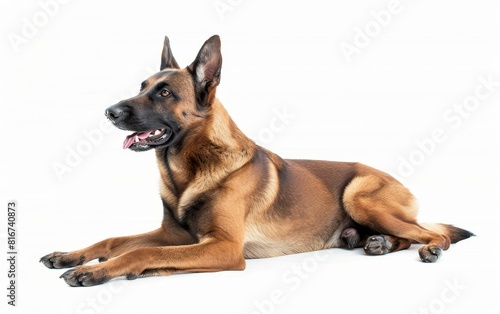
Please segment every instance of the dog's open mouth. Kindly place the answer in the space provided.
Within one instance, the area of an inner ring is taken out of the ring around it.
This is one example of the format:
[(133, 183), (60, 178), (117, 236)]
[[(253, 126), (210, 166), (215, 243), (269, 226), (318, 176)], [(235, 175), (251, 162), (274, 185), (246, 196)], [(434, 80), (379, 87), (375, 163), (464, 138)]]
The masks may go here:
[(132, 134), (127, 136), (123, 144), (123, 149), (127, 149), (129, 148), (133, 150), (146, 150), (166, 143), (170, 138), (172, 134), (172, 130), (168, 128), (164, 129), (160, 129), (143, 132), (135, 132)]

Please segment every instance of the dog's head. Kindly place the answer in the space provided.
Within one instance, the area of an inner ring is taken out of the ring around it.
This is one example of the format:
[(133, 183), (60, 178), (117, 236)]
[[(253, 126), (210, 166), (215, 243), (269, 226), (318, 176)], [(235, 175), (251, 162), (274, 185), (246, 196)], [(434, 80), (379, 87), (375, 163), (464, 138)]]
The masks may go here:
[(165, 37), (161, 60), (161, 66), (160, 71), (142, 82), (140, 91), (137, 96), (124, 100), (106, 109), (105, 114), (112, 123), (117, 127), (124, 130), (133, 131), (132, 135), (127, 136), (123, 144), (124, 149), (130, 148), (135, 151), (144, 151), (154, 148), (168, 147), (180, 141), (189, 129), (202, 124), (209, 111), (214, 100), (216, 87), (219, 83), (222, 61), (219, 36), (215, 35), (207, 40), (201, 48), (195, 60), (186, 68), (180, 69), (171, 51), (169, 39)]

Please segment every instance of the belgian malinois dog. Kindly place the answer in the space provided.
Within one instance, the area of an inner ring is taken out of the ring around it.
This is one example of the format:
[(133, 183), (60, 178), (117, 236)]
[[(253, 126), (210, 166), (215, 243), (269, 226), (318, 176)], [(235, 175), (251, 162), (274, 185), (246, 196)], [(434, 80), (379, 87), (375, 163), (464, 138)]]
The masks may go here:
[[(422, 262), (435, 262), (451, 244), (472, 236), (471, 232), (450, 225), (417, 223), (417, 210), (414, 196), (401, 184), (388, 174), (359, 163), (284, 159), (257, 145), (240, 131), (216, 97), (216, 88), (220, 82), (222, 61), (219, 36), (212, 36), (202, 46), (196, 58), (188, 67), (181, 70), (172, 53), (168, 38), (165, 37), (160, 71), (142, 82), (139, 94), (106, 109), (105, 114), (117, 128), (134, 132), (126, 138), (122, 148), (140, 152), (154, 149), (161, 177), (160, 188), (164, 216), (161, 227), (151, 232), (132, 236), (109, 238), (83, 249), (71, 252), (54, 252), (41, 258), (41, 262), (48, 268), (76, 267), (60, 275), (70, 286), (89, 286), (101, 284), (120, 275), (129, 279), (185, 272), (207, 272), (227, 270), (244, 270), (246, 258), (261, 258), (341, 247), (349, 248), (362, 247), (368, 255), (380, 255), (405, 249), (413, 243), (423, 244), (418, 251)], [(101, 263), (88, 265), (83, 264), (98, 258)]]

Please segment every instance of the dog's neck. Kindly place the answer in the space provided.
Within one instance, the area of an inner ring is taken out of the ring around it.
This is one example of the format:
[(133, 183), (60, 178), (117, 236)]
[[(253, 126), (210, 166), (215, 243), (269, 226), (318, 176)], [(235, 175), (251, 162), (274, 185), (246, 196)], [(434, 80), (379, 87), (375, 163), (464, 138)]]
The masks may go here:
[[(197, 136), (185, 135), (183, 140), (177, 146), (161, 149), (157, 149), (156, 153), (161, 171), (167, 172), (167, 176), (161, 176), (165, 178), (169, 178), (171, 187), (175, 185), (176, 193), (181, 194), (187, 188), (186, 184), (198, 176), (210, 177), (214, 183), (219, 181), (218, 179), (226, 176), (241, 167), (253, 158), (257, 145), (245, 135), (236, 125), (218, 99), (211, 104), (210, 114), (204, 119), (204, 123), (198, 127), (198, 132), (189, 132)], [(167, 165), (167, 169), (161, 169), (162, 162)]]
[(208, 117), (208, 122), (205, 126), (205, 134), (207, 134), (207, 139), (216, 146), (225, 148), (231, 151), (238, 151), (251, 150), (252, 154), (255, 149), (255, 143), (246, 136), (238, 127), (234, 122), (226, 110), (217, 98), (215, 98), (213, 104), (211, 105), (213, 114)]

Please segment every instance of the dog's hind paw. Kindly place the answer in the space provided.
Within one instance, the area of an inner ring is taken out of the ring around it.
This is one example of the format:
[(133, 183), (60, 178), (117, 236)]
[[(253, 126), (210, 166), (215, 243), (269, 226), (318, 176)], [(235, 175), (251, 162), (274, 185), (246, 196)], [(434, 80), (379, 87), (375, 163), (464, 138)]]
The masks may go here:
[(390, 252), (392, 248), (392, 244), (387, 238), (385, 235), (378, 235), (376, 236), (370, 236), (367, 240), (364, 247), (364, 250), (367, 255), (382, 255), (386, 254)]
[(346, 228), (342, 233), (341, 237), (346, 246), (350, 249), (357, 247), (361, 239), (359, 234), (357, 230), (354, 228)]
[(426, 245), (424, 246), (423, 246), (418, 250), (421, 261), (427, 263), (432, 263), (437, 261), (442, 254), (442, 249), (437, 246), (433, 245)]

